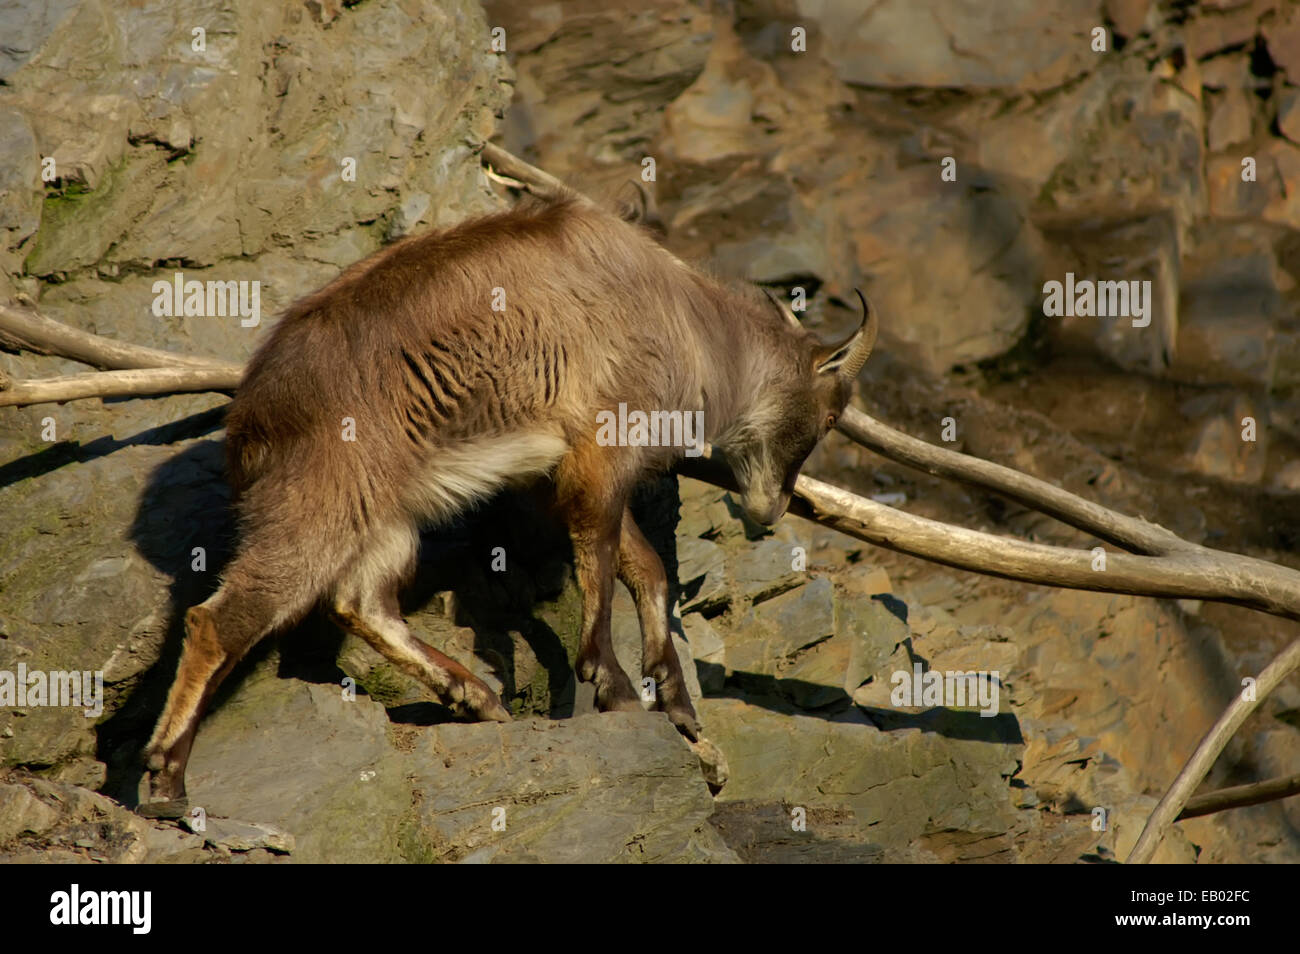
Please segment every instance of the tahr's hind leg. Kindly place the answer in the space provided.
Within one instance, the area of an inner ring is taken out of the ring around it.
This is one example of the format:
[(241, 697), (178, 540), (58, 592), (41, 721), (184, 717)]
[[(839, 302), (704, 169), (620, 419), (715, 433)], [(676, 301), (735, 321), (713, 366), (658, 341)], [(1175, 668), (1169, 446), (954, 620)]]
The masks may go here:
[(512, 716), (493, 690), (461, 664), (433, 648), (412, 634), (401, 616), (397, 597), (398, 589), (414, 565), (419, 540), (413, 526), (393, 525), (381, 531), (372, 530), (358, 555), (341, 576), (332, 601), (332, 615), (342, 628), (360, 638), (400, 669), (425, 683), (444, 703), (485, 720), (509, 722)]
[(150, 794), (140, 809), (142, 814), (175, 815), (185, 811), (185, 771), (199, 722), (221, 682), (254, 645), (277, 628), (296, 621), (311, 608), (343, 558), (347, 543), (337, 535), (319, 541), (307, 558), (294, 541), (296, 528), (268, 519), (256, 530), (248, 534), (224, 574), (222, 586), (208, 600), (188, 610), (185, 620), (186, 635), (179, 664), (163, 712), (144, 753), (150, 776)]
[(206, 601), (189, 609), (185, 618), (185, 638), (181, 658), (163, 712), (144, 753), (150, 774), (149, 799), (139, 808), (142, 815), (178, 817), (186, 811), (184, 775), (199, 722), (219, 685), (249, 650), (274, 628), (280, 615), (264, 595), (240, 584), (237, 573)]
[(636, 603), (642, 634), (642, 673), (656, 681), (655, 708), (666, 713), (675, 726), (689, 739), (698, 742), (700, 734), (699, 723), (688, 693), (681, 665), (668, 628), (668, 587), (666, 574), (661, 559), (634, 521), (629, 507), (623, 511), (618, 556), (618, 576), (631, 592)]

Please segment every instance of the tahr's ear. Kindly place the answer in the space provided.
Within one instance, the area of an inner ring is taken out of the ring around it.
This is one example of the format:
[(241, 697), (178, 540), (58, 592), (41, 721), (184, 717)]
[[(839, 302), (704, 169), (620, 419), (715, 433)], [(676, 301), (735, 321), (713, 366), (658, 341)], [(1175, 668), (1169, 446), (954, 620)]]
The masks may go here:
[(878, 325), (876, 313), (860, 290), (855, 289), (863, 307), (863, 317), (859, 328), (842, 344), (822, 349), (815, 363), (815, 369), (818, 374), (835, 374), (847, 382), (852, 382), (861, 370), (872, 351), (877, 337)]
[(624, 221), (636, 224), (644, 223), (648, 220), (649, 202), (645, 189), (637, 181), (629, 180), (625, 185), (626, 198), (620, 197), (617, 213)]
[(802, 326), (792, 311), (783, 305), (769, 289), (763, 288), (764, 292), (785, 321), (790, 325), (797, 329), (802, 329)]

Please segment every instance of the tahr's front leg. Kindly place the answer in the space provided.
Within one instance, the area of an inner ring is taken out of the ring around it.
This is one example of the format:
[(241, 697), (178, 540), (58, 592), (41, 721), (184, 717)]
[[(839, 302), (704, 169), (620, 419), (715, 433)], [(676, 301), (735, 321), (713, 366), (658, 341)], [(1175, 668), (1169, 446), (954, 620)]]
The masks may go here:
[(643, 710), (638, 694), (615, 656), (611, 635), (611, 619), (613, 588), (617, 564), (623, 501), (610, 499), (596, 488), (609, 485), (604, 481), (593, 479), (590, 471), (601, 462), (594, 454), (585, 458), (576, 455), (563, 462), (557, 473), (557, 502), (568, 526), (573, 545), (577, 580), (582, 596), (582, 624), (580, 644), (575, 665), (578, 678), (595, 686), (597, 708), (601, 711)]
[(668, 613), (668, 581), (661, 559), (634, 521), (629, 507), (625, 508), (622, 517), (618, 556), (618, 576), (633, 595), (637, 608), (642, 634), (642, 673), (656, 682), (655, 708), (665, 713), (682, 734), (692, 741), (699, 741), (700, 731), (697, 716), (690, 699), (680, 661), (670, 635)]

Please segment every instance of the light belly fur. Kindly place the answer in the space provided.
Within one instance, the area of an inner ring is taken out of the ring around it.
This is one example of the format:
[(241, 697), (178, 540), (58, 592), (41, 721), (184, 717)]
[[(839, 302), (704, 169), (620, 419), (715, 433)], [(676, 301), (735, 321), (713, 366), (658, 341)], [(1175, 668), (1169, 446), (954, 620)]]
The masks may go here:
[(424, 521), (441, 522), (454, 516), (479, 501), (491, 496), (507, 485), (547, 474), (568, 450), (568, 444), (558, 432), (534, 430), (473, 439), (434, 449), (422, 472), (414, 483), (405, 503), (415, 516)]

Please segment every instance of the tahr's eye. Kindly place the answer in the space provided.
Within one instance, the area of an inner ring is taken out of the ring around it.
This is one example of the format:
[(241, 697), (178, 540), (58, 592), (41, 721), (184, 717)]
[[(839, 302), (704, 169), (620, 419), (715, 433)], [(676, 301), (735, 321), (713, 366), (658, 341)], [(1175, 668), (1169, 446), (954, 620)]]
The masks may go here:
[(833, 428), (837, 422), (838, 418), (834, 412), (827, 415), (826, 424), (827, 429)]

